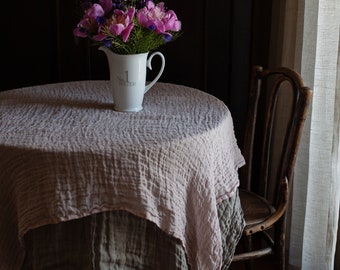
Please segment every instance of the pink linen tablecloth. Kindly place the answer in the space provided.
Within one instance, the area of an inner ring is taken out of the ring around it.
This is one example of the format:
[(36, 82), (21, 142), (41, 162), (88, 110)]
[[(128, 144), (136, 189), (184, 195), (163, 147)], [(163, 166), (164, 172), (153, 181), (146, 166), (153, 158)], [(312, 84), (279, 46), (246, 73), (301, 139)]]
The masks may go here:
[(235, 140), (232, 120), (229, 110), (220, 100), (204, 92), (191, 88), (172, 84), (158, 83), (145, 95), (142, 111), (137, 113), (125, 113), (113, 111), (108, 81), (82, 81), (29, 87), (0, 93), (0, 257), (1, 269), (20, 269), (25, 253), (23, 237), (28, 231), (47, 224), (54, 224), (109, 210), (125, 210), (153, 222), (161, 229), (182, 242), (192, 269), (220, 269), (222, 257), (221, 237), (216, 205), (234, 194), (239, 185), (238, 168), (245, 163)]

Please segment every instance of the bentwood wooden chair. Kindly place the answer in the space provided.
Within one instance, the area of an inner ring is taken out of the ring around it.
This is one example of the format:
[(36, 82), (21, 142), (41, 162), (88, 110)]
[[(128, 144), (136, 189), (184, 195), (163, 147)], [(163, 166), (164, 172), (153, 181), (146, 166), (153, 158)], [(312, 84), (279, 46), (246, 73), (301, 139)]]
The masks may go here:
[(245, 217), (246, 225), (243, 235), (244, 241), (240, 241), (239, 245), (243, 244), (242, 253), (236, 252), (232, 262), (247, 261), (246, 267), (251, 269), (251, 262), (255, 259), (270, 254), (274, 254), (277, 265), (275, 269), (285, 269), (285, 245), (286, 213), (293, 176), (295, 162), (302, 132), (312, 94), (311, 90), (305, 86), (301, 76), (291, 69), (283, 67), (263, 70), (262, 67), (257, 66), (253, 68), (249, 95), (247, 119), (243, 149), (246, 165), (240, 169), (240, 198)]

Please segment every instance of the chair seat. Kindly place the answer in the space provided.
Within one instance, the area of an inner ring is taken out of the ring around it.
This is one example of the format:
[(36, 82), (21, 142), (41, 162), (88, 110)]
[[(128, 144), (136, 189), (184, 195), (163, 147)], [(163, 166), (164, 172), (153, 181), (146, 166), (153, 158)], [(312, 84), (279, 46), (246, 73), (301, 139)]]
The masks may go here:
[(276, 209), (267, 201), (261, 197), (254, 193), (241, 189), (240, 189), (239, 193), (242, 207), (244, 214), (244, 218), (246, 222), (246, 226), (252, 226), (260, 223), (264, 221), (276, 211)]

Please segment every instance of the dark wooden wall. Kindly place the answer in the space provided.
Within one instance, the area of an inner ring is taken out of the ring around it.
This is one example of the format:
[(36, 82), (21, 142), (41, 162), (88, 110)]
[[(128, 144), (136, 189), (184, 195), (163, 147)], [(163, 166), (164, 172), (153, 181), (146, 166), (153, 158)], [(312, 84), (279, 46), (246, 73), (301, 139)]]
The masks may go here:
[[(168, 8), (175, 10), (183, 25), (183, 37), (159, 49), (166, 56), (166, 67), (160, 81), (181, 84), (201, 89), (223, 100), (229, 106), (234, 118), (236, 134), (240, 142), (242, 140), (244, 119), (250, 71), (253, 64), (267, 65), (270, 35), (271, 0), (209, 0), (193, 1), (172, 0), (165, 1)], [(79, 18), (79, 0), (37, 0), (35, 1), (7, 1), (2, 4), (2, 15), (0, 21), (2, 30), (1, 47), (1, 62), (0, 91), (32, 85), (68, 81), (94, 79), (109, 79), (108, 70), (105, 54), (90, 46), (87, 40), (73, 38), (72, 31)], [(150, 72), (149, 76), (154, 75)]]

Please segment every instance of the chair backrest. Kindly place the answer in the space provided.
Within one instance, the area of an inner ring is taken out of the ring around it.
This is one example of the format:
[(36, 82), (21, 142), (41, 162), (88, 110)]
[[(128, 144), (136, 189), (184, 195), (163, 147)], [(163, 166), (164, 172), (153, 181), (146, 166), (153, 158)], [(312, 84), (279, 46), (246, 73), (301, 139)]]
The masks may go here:
[(311, 99), (312, 92), (309, 88), (304, 86), (304, 83), (300, 75), (291, 69), (283, 67), (271, 69), (263, 70), (262, 67), (257, 66), (253, 68), (250, 88), (247, 118), (243, 148), (243, 154), (247, 163), (240, 171), (241, 187), (259, 194), (264, 197), (275, 205), (276, 195), (278, 191), (278, 186), (281, 179), (287, 178), (290, 184), (293, 176), (294, 167), (301, 135), (305, 118), (306, 118), (309, 104)]

